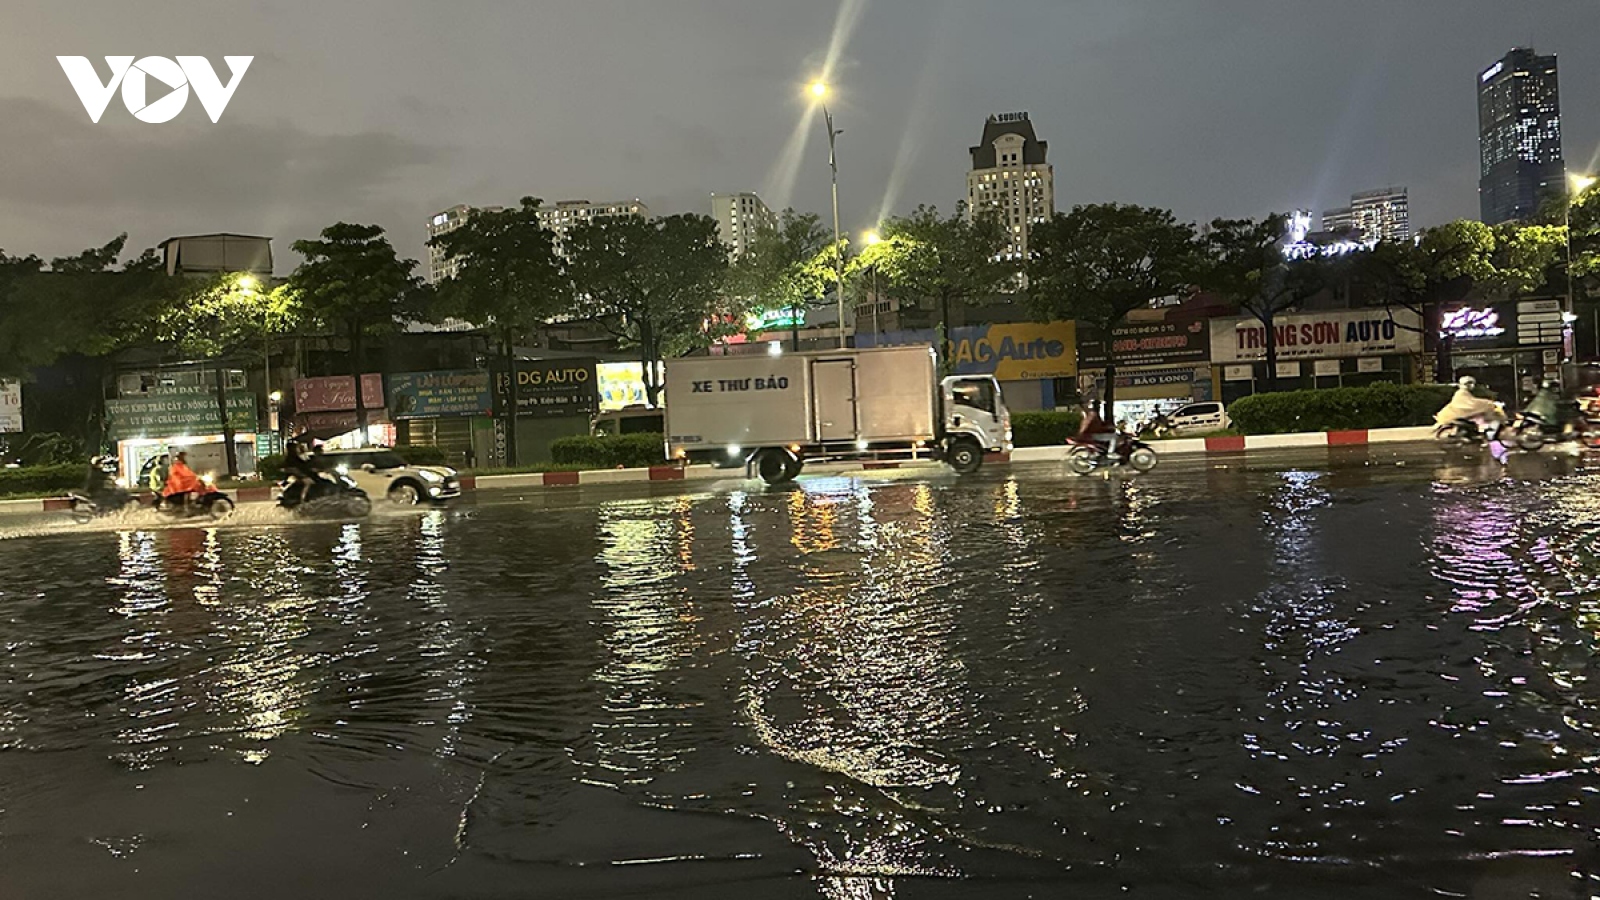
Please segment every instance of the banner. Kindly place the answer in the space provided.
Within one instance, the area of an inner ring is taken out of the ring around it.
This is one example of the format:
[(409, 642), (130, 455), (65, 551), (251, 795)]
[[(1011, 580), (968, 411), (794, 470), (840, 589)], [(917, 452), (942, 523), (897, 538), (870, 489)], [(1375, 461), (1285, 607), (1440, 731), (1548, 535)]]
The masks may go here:
[[(592, 359), (575, 360), (518, 360), (516, 366), (516, 399), (518, 416), (535, 417), (592, 416), (598, 408), (597, 361)], [(496, 414), (500, 415), (509, 394), (510, 379), (502, 367), (493, 372)]]
[(482, 370), (463, 370), (393, 374), (388, 378), (389, 411), (393, 420), (419, 418), (490, 415), (493, 409), (489, 372)]
[(22, 415), (21, 385), (19, 381), (0, 379), (0, 433), (22, 432), (24, 430)]
[[(1186, 323), (1131, 323), (1116, 327), (1112, 333), (1112, 343), (1118, 366), (1133, 367), (1163, 365), (1204, 364), (1210, 360), (1210, 337), (1208, 325), (1204, 320)], [(1083, 369), (1104, 369), (1109, 362), (1103, 340), (1080, 335), (1078, 350), (1078, 368)]]
[[(1286, 360), (1415, 354), (1422, 351), (1421, 319), (1416, 313), (1406, 310), (1365, 309), (1319, 313), (1288, 314), (1276, 317), (1274, 325), (1278, 358)], [(1254, 317), (1211, 320), (1212, 361), (1218, 364), (1261, 361), (1266, 358), (1266, 331)]]
[[(951, 352), (955, 374), (991, 374), (1001, 381), (1014, 381), (1074, 377), (1078, 372), (1074, 322), (1052, 322), (1046, 323), (997, 324), (954, 328), (951, 334)], [(940, 348), (941, 344), (937, 330), (925, 329), (870, 334), (865, 332), (856, 336), (858, 347), (924, 345)]]
[[(346, 375), (297, 379), (294, 386), (295, 398), (295, 409), (296, 413), (355, 410), (355, 381), (353, 376)], [(370, 411), (386, 409), (382, 374), (373, 373), (362, 376), (363, 406)]]
[[(643, 378), (643, 366), (639, 363), (599, 363), (597, 367), (599, 406), (600, 412), (625, 409), (631, 406), (647, 406), (647, 394)], [(656, 363), (657, 384), (664, 384), (664, 376), (661, 363)]]
[[(108, 400), (105, 404), (109, 432), (114, 440), (140, 437), (158, 438), (191, 435), (215, 435), (222, 431), (214, 392), (201, 393), (154, 394)], [(226, 397), (230, 424), (236, 432), (251, 433), (257, 430), (255, 395), (247, 391), (228, 391)]]

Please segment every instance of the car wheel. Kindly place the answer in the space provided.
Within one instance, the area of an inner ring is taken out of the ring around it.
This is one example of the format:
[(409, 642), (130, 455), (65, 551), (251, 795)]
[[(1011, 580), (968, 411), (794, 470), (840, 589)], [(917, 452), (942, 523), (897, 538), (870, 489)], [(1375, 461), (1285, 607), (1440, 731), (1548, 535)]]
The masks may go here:
[(391, 487), (387, 494), (389, 501), (397, 505), (412, 506), (416, 505), (421, 499), (421, 493), (418, 487), (410, 482), (402, 482)]

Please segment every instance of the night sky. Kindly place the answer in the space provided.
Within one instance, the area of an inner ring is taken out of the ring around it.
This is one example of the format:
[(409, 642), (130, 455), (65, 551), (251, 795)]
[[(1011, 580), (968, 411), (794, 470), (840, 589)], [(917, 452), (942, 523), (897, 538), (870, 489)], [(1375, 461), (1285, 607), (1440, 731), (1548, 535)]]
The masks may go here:
[[(9, 0), (0, 23), (0, 248), (12, 253), (66, 254), (126, 232), (137, 249), (174, 234), (225, 231), (274, 235), (281, 275), (294, 265), (287, 244), (341, 218), (385, 225), (403, 254), (421, 259), (428, 214), (457, 203), (505, 204), (529, 194), (547, 199), (642, 199), (654, 213), (708, 212), (709, 192), (756, 190), (772, 205), (828, 211), (826, 140), (803, 86), (830, 67), (839, 137), (842, 218), (853, 233), (923, 202), (949, 209), (964, 197), (968, 154), (988, 114), (1028, 110), (1055, 166), (1058, 207), (1109, 200), (1166, 206), (1190, 220), (1342, 205), (1354, 190), (1408, 184), (1415, 226), (1477, 215), (1476, 74), (1514, 45), (1560, 56), (1567, 163), (1572, 170), (1600, 168), (1600, 10), (1594, 0), (1286, 0), (849, 0), (842, 6), (790, 0), (562, 0), (558, 2), (156, 2)], [(93, 125), (56, 60), (57, 55), (103, 56), (205, 54), (226, 78), (222, 55), (256, 56), (220, 123), (211, 124), (196, 98), (169, 124), (139, 123), (117, 97)]]

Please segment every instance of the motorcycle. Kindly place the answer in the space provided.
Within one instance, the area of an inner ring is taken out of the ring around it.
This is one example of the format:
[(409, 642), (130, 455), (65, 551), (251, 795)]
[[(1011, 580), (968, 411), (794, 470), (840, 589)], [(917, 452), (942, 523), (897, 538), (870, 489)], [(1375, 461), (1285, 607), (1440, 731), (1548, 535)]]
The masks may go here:
[(1067, 460), (1069, 467), (1078, 475), (1088, 475), (1097, 470), (1128, 466), (1142, 474), (1153, 470), (1159, 461), (1155, 452), (1149, 445), (1125, 433), (1118, 437), (1118, 452), (1114, 455), (1108, 452), (1106, 445), (1096, 441), (1069, 438), (1067, 442), (1069, 448)]
[(1501, 415), (1498, 420), (1485, 420), (1481, 418), (1469, 418), (1457, 419), (1440, 424), (1434, 429), (1434, 436), (1437, 441), (1450, 446), (1468, 446), (1472, 447), (1485, 446), (1497, 440), (1504, 425), (1504, 404), (1494, 404)]
[(1596, 429), (1596, 423), (1586, 417), (1576, 402), (1564, 402), (1559, 405), (1555, 421), (1536, 412), (1524, 411), (1511, 423), (1509, 435), (1519, 449), (1529, 452), (1537, 452), (1547, 444), (1571, 442), (1580, 442), (1586, 447), (1600, 447), (1600, 429)]
[(214, 488), (210, 475), (202, 477), (203, 486), (202, 490), (187, 494), (174, 495), (160, 498), (156, 509), (159, 514), (169, 518), (181, 519), (196, 518), (221, 519), (231, 515), (235, 508), (235, 501), (225, 493)]
[(87, 490), (83, 492), (68, 492), (69, 514), (77, 524), (85, 524), (96, 518), (115, 514), (137, 503), (137, 498), (121, 486), (109, 486), (94, 490)]
[(372, 511), (371, 497), (346, 474), (322, 472), (315, 477), (291, 476), (281, 486), (278, 506), (301, 517), (333, 519), (362, 518)]
[(1172, 428), (1170, 420), (1166, 414), (1158, 412), (1138, 425), (1137, 433), (1141, 437), (1148, 434), (1160, 439), (1168, 437), (1172, 432)]

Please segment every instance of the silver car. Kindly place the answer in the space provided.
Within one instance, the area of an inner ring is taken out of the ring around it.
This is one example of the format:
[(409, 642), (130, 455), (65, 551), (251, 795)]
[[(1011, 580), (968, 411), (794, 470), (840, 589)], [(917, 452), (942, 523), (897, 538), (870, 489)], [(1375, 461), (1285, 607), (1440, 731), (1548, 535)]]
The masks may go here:
[(350, 477), (372, 498), (382, 497), (398, 505), (415, 505), (419, 503), (440, 503), (460, 496), (461, 486), (456, 470), (447, 467), (409, 465), (395, 450), (384, 448), (369, 448), (353, 450), (333, 450), (322, 453), (322, 464)]

